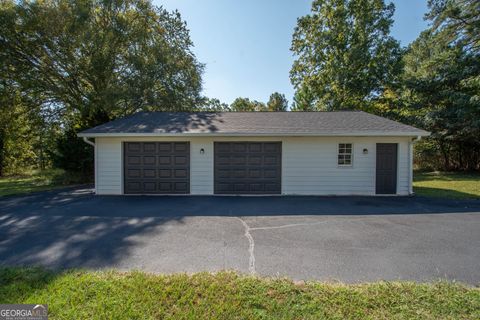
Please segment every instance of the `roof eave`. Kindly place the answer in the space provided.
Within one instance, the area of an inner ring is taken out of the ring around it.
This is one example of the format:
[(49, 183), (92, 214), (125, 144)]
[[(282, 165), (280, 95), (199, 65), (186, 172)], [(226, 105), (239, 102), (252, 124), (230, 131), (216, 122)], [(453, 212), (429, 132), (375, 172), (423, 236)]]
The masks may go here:
[(346, 132), (314, 133), (237, 133), (233, 132), (229, 133), (214, 133), (210, 132), (200, 133), (125, 133), (94, 133), (82, 132), (77, 134), (78, 137), (85, 137), (89, 138), (102, 137), (226, 137), (233, 137), (237, 136), (244, 137), (250, 137), (261, 136), (270, 137), (293, 136), (301, 137), (306, 136), (330, 137), (335, 136), (362, 136), (369, 137), (373, 136), (394, 137), (402, 136), (405, 137), (417, 137), (419, 136), (424, 137), (430, 135), (430, 133), (422, 130), (420, 131), (415, 131), (407, 132), (409, 131), (393, 132), (375, 131), (363, 132), (359, 131), (355, 132)]

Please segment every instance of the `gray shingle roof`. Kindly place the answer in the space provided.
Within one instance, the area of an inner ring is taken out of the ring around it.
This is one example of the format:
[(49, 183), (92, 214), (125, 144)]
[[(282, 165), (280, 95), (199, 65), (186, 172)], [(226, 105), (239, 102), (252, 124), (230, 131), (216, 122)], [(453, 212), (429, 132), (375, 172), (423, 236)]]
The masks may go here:
[(85, 136), (92, 137), (96, 136), (147, 135), (171, 135), (175, 134), (198, 135), (317, 135), (383, 135), (391, 136), (396, 135), (427, 135), (428, 132), (394, 121), (367, 113), (356, 111), (342, 111), (340, 112), (197, 112), (193, 113), (179, 112), (140, 112), (128, 117), (115, 120), (81, 132), (78, 136)]

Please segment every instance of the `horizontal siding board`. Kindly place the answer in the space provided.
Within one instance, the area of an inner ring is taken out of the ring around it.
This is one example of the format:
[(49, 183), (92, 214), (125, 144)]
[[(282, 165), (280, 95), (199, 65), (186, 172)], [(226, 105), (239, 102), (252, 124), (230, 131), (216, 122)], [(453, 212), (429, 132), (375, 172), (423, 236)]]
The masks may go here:
[(96, 139), (97, 149), (97, 158), (96, 162), (97, 166), (97, 175), (96, 190), (97, 194), (121, 194), (122, 192), (122, 149), (121, 145), (117, 139), (101, 138)]

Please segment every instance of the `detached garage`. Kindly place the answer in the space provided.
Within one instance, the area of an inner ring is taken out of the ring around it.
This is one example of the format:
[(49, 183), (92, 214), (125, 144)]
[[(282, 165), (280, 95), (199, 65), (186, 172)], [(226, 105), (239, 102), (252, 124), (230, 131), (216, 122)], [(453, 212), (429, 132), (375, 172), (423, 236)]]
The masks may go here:
[(206, 112), (190, 113), (144, 112), (110, 122), (82, 132), (78, 135), (95, 147), (95, 188), (97, 194), (157, 194), (236, 195), (247, 194), (320, 195), (407, 195), (412, 193), (412, 144), (429, 132), (363, 112), (346, 112), (235, 112), (213, 113)]

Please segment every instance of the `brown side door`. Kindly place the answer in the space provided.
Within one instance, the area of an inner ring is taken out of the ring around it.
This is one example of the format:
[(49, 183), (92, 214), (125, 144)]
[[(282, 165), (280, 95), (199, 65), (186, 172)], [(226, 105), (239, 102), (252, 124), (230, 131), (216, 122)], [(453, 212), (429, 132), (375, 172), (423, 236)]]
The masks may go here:
[(395, 143), (377, 143), (376, 148), (376, 194), (397, 194), (397, 153), (398, 145)]
[(124, 142), (124, 194), (186, 194), (190, 193), (190, 147), (189, 142)]
[(281, 194), (281, 163), (282, 159), (281, 152), (282, 142), (215, 142), (214, 147), (214, 194)]

